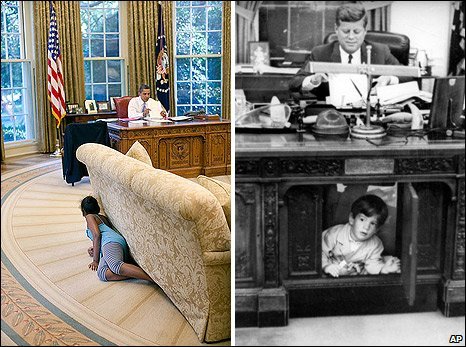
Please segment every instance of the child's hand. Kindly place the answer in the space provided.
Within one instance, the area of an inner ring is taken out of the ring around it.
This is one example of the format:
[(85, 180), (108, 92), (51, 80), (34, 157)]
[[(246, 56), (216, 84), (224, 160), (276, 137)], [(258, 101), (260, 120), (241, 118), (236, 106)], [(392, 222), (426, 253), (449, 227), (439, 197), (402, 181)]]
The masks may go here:
[(340, 271), (340, 265), (338, 264), (330, 264), (323, 270), (327, 273), (334, 277), (339, 277)]
[(385, 263), (381, 270), (382, 275), (383, 274), (394, 273), (399, 273), (401, 272), (400, 267), (400, 261), (397, 257), (393, 257), (389, 259), (385, 262)]
[(96, 271), (98, 267), (98, 263), (95, 261), (91, 261), (93, 262), (88, 265), (88, 266), (91, 270)]

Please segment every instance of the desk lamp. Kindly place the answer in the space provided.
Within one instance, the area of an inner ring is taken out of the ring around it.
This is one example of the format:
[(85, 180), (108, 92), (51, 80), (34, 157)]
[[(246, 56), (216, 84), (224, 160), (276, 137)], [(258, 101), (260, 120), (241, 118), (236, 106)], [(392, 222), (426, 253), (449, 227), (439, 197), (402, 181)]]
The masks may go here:
[(420, 77), (420, 71), (418, 67), (412, 67), (396, 65), (371, 65), (371, 45), (367, 45), (367, 64), (345, 64), (335, 63), (309, 62), (306, 71), (313, 73), (335, 73), (358, 74), (366, 74), (367, 78), (367, 85), (368, 91), (366, 101), (366, 121), (364, 125), (354, 126), (351, 130), (351, 136), (355, 138), (369, 138), (371, 139), (383, 137), (387, 134), (382, 126), (371, 125), (370, 120), (371, 113), (370, 108), (370, 95), (372, 79), (372, 75), (387, 75), (415, 77)]

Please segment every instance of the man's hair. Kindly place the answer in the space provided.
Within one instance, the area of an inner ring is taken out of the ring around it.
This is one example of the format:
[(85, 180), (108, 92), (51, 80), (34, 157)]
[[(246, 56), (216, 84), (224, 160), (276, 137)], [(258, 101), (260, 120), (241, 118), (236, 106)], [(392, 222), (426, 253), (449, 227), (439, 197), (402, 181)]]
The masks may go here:
[(342, 22), (357, 22), (363, 19), (364, 28), (367, 28), (368, 18), (365, 8), (360, 2), (355, 2), (353, 3), (349, 3), (339, 6), (336, 12), (336, 17), (335, 21), (338, 28)]
[(98, 203), (96, 199), (92, 196), (86, 196), (81, 202), (81, 211), (86, 214), (97, 214), (100, 212), (100, 208)]
[(144, 89), (151, 89), (149, 85), (145, 84), (141, 84), (139, 87), (138, 91), (139, 95)]
[(388, 208), (385, 202), (379, 197), (375, 195), (368, 194), (360, 197), (355, 201), (353, 203), (351, 207), (351, 213), (354, 219), (360, 212), (368, 217), (377, 216), (377, 222), (379, 227), (384, 224), (388, 216)]

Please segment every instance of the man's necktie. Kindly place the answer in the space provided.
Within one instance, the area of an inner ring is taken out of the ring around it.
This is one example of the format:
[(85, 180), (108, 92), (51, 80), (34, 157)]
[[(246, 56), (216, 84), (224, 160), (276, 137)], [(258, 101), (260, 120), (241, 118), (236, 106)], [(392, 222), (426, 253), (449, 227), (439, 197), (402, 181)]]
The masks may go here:
[(353, 54), (349, 54), (348, 59), (348, 64), (351, 64), (353, 56), (351, 55)]
[(144, 101), (142, 109), (142, 112), (143, 114), (146, 109), (146, 104)]

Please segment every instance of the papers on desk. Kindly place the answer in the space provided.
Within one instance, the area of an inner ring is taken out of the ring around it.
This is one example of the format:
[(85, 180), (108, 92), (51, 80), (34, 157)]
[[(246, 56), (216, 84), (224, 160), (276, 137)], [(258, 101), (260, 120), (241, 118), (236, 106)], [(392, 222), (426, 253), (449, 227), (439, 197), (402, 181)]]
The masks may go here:
[(147, 117), (148, 118), (144, 118), (151, 123), (172, 123), (172, 121), (168, 119), (157, 118), (153, 118)]
[(97, 121), (110, 122), (114, 122), (119, 120), (119, 118), (101, 118), (96, 120)]
[(148, 123), (146, 122), (148, 121), (142, 120), (130, 120), (132, 121), (128, 121), (128, 127), (135, 127), (142, 126)]
[(402, 83), (394, 85), (383, 86), (377, 88), (377, 93), (381, 106), (386, 105), (399, 103), (407, 100), (413, 98), (418, 98), (426, 102), (431, 103), (432, 101), (432, 93), (427, 92), (419, 90), (418, 84), (415, 80), (410, 82)]
[(183, 121), (192, 120), (193, 118), (194, 117), (184, 116), (177, 116), (175, 117), (169, 117), (169, 120), (177, 122), (175, 121)]
[(326, 102), (333, 105), (338, 108), (353, 107), (358, 107), (365, 106), (368, 91), (367, 84), (367, 77), (363, 74), (328, 74), (329, 81), (329, 97)]

